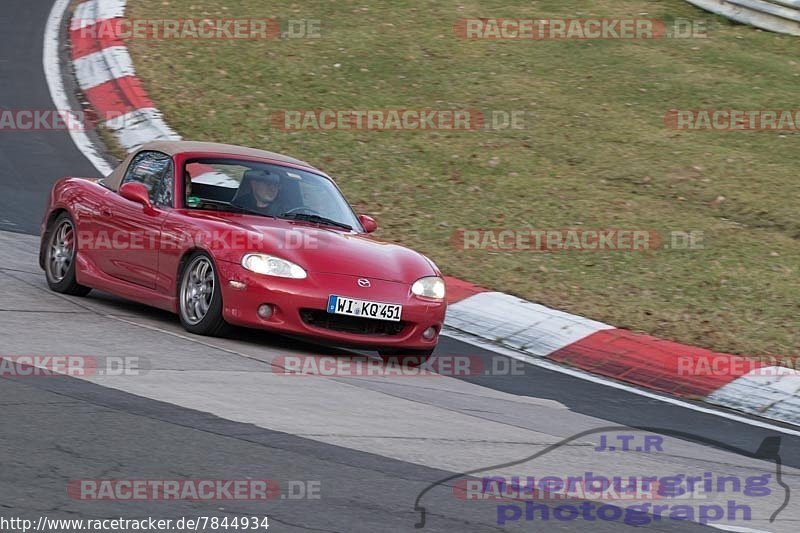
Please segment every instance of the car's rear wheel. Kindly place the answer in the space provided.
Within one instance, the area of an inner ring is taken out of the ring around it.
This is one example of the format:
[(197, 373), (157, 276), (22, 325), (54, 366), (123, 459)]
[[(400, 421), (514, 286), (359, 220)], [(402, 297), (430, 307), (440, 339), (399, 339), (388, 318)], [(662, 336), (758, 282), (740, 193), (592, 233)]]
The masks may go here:
[(58, 216), (54, 222), (48, 227), (46, 238), (45, 260), (44, 264), (47, 283), (51, 290), (59, 293), (78, 296), (84, 296), (90, 292), (91, 288), (78, 284), (76, 280), (76, 263), (78, 246), (75, 225), (70, 215), (65, 212)]
[(217, 336), (226, 332), (229, 328), (222, 315), (222, 298), (219, 280), (213, 261), (206, 253), (198, 252), (191, 256), (188, 260), (181, 276), (178, 293), (179, 305), (179, 314), (182, 325), (189, 332), (201, 335)]
[(428, 362), (432, 356), (434, 348), (423, 350), (414, 350), (392, 349), (379, 350), (379, 354), (385, 363), (398, 364), (409, 367), (414, 367), (421, 366)]

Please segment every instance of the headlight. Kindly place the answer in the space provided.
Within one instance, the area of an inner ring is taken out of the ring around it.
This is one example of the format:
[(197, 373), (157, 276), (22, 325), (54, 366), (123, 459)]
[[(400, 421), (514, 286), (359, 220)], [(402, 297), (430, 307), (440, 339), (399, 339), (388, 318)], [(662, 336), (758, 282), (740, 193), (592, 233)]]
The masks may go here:
[(435, 276), (421, 278), (414, 283), (411, 288), (412, 293), (418, 296), (435, 299), (443, 299), (445, 296), (445, 283), (442, 278)]
[(276, 257), (264, 254), (248, 254), (243, 257), (241, 264), (246, 269), (260, 274), (272, 276), (296, 279), (305, 279), (307, 275), (306, 271), (298, 265), (286, 260)]

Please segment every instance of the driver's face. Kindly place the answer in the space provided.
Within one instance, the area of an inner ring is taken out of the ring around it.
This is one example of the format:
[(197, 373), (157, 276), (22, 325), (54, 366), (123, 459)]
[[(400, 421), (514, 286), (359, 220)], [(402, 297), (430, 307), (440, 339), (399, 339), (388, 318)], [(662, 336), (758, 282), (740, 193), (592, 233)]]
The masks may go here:
[(261, 203), (272, 202), (277, 196), (279, 189), (279, 183), (270, 181), (257, 179), (252, 181), (252, 191), (255, 198)]

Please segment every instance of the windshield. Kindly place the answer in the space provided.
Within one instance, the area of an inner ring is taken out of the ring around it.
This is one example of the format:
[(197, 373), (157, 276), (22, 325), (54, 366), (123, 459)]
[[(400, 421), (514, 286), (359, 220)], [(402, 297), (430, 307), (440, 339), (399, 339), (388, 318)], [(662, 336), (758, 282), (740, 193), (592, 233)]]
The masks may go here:
[(313, 173), (278, 165), (234, 159), (206, 159), (189, 160), (184, 166), (185, 204), (190, 209), (235, 211), (263, 216), (307, 221), (341, 227), (341, 229), (362, 228), (351, 208), (338, 189), (329, 179)]

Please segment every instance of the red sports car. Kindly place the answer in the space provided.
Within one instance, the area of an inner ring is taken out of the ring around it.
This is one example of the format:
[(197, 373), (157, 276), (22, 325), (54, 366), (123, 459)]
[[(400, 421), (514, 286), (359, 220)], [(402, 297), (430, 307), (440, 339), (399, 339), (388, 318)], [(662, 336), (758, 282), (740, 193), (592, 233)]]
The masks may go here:
[(218, 335), (232, 324), (318, 339), (336, 345), (377, 350), (383, 356), (412, 356), (423, 362), (432, 353), (443, 325), (446, 308), (444, 279), (433, 262), (415, 251), (369, 237), (378, 225), (371, 217), (355, 214), (332, 179), (309, 164), (277, 153), (220, 144), (177, 141), (146, 144), (128, 158), (105, 179), (66, 177), (54, 183), (41, 230), (40, 262), (52, 291), (82, 296), (94, 288), (177, 313), (188, 332), (205, 335)]

